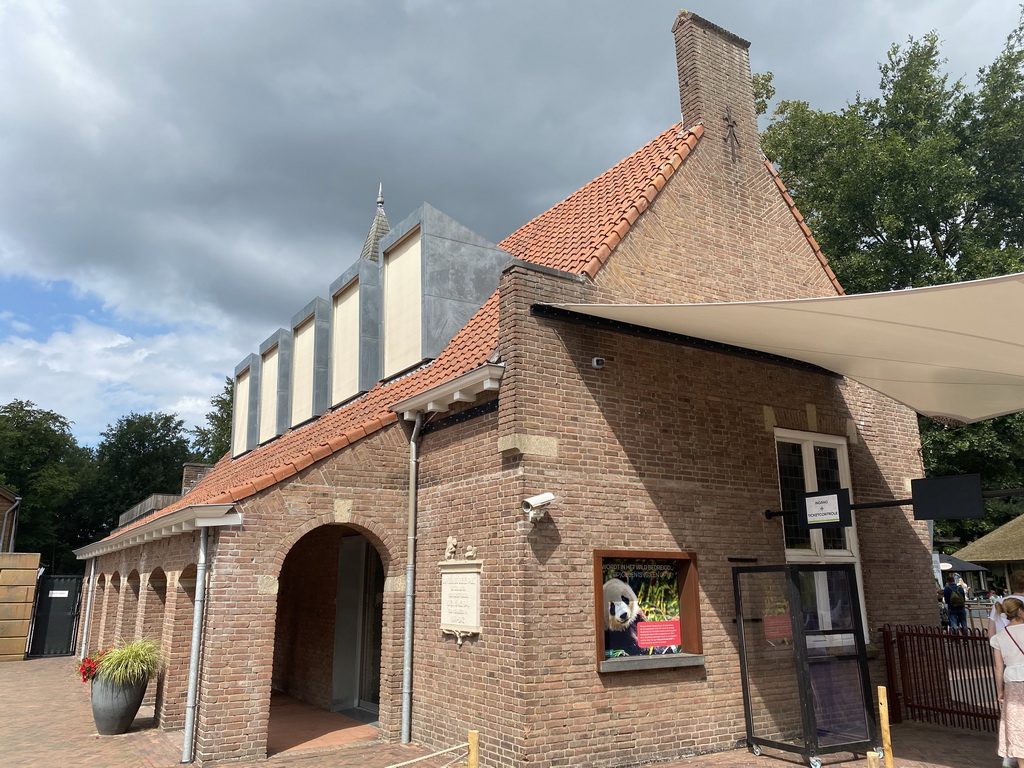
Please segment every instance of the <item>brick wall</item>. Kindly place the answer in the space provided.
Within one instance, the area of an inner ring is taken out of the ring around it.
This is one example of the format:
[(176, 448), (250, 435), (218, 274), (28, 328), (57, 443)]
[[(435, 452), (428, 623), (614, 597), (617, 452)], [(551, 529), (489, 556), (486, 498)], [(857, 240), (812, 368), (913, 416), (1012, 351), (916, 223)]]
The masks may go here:
[[(557, 437), (557, 455), (520, 457), (515, 468), (523, 482), (522, 494), (553, 491), (561, 500), (550, 508), (550, 518), (526, 533), (528, 548), (518, 588), (519, 595), (551, 595), (550, 606), (536, 626), (528, 621), (522, 630), (527, 720), (523, 748), (540, 766), (575, 765), (586, 755), (587, 765), (629, 765), (639, 754), (650, 760), (733, 746), (744, 734), (729, 558), (756, 558), (758, 565), (786, 562), (780, 520), (766, 520), (761, 511), (779, 506), (774, 427), (848, 436), (855, 499), (902, 497), (904, 480), (919, 474), (914, 416), (901, 407), (842, 379), (774, 364), (531, 317), (530, 303), (575, 301), (587, 289), (519, 266), (509, 271), (503, 295), (503, 351), (508, 366), (502, 389), (502, 431)], [(594, 668), (592, 551), (603, 548), (697, 552), (706, 665), (700, 668), (598, 675)], [(910, 614), (923, 620), (931, 615), (930, 575), (925, 526), (910, 519), (906, 509), (861, 514), (858, 535), (864, 558), (869, 628)], [(898, 606), (888, 595), (889, 578), (907, 587)], [(607, 365), (598, 371), (589, 365), (593, 357), (604, 357)], [(659, 266), (647, 250), (650, 268)], [(514, 497), (503, 506), (514, 510)]]

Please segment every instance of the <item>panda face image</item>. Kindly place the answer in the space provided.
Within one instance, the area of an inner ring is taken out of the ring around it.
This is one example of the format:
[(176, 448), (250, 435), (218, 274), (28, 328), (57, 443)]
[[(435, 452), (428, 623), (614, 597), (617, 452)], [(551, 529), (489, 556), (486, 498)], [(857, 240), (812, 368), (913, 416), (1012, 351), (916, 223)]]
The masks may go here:
[(613, 631), (620, 631), (627, 628), (642, 615), (637, 602), (637, 596), (629, 585), (618, 579), (610, 579), (603, 585), (604, 601), (606, 608), (605, 617), (606, 629)]

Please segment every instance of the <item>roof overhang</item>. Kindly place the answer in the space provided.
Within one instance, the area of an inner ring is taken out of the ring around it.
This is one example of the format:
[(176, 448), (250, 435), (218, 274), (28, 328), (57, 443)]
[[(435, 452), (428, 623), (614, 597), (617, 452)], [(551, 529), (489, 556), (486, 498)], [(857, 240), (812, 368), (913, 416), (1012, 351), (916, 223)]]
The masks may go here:
[(104, 539), (73, 551), (79, 560), (88, 559), (152, 541), (182, 534), (201, 528), (218, 527), (237, 525), (242, 524), (242, 514), (234, 511), (234, 504), (208, 504), (187, 506), (120, 532), (115, 532)]
[(475, 402), (481, 393), (498, 391), (504, 371), (504, 364), (488, 363), (455, 378), (424, 391), (391, 406), (392, 411), (401, 414), (407, 421), (415, 421), (415, 413), (447, 412), (454, 403), (466, 403)]
[(1024, 273), (989, 279), (893, 292), (792, 300), (713, 304), (661, 305), (618, 305), (566, 304), (553, 306), (572, 312), (743, 348), (812, 364), (860, 382), (923, 414), (948, 423), (969, 423), (1024, 410)]

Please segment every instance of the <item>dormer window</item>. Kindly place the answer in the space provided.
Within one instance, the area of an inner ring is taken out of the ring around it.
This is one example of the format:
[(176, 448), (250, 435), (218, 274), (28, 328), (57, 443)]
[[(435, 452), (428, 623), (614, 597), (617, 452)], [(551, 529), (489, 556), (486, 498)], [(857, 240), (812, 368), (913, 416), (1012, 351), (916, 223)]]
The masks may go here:
[(236, 457), (247, 450), (246, 444), (249, 398), (250, 370), (247, 369), (240, 374), (236, 376), (234, 390), (232, 437), (232, 455)]
[(232, 418), (231, 455), (235, 457), (255, 447), (257, 431), (257, 411), (260, 377), (260, 358), (251, 354), (236, 366)]
[(259, 429), (258, 442), (262, 443), (276, 436), (278, 390), (277, 385), (279, 377), (279, 346), (275, 344), (272, 348), (262, 354), (262, 375), (263, 385), (260, 393), (259, 416)]
[(294, 330), (292, 381), (293, 392), (290, 425), (295, 425), (310, 419), (313, 413), (313, 364), (314, 342), (314, 323), (311, 317)]
[(279, 329), (261, 344), (259, 349), (261, 370), (260, 385), (258, 442), (262, 444), (284, 433), (290, 425), (290, 389), (292, 334), (284, 329)]
[(339, 403), (359, 393), (360, 351), (360, 285), (358, 279), (354, 279), (334, 294), (332, 301), (332, 382), (331, 403)]
[(328, 368), (327, 364), (330, 309), (326, 299), (316, 298), (292, 319), (291, 411), (290, 416), (290, 426), (295, 426), (323, 413), (327, 406), (328, 386)]
[(421, 245), (420, 230), (416, 229), (384, 253), (383, 260), (383, 309), (382, 313), (383, 349), (383, 371), (385, 378), (394, 375), (418, 363), (423, 359), (421, 321)]

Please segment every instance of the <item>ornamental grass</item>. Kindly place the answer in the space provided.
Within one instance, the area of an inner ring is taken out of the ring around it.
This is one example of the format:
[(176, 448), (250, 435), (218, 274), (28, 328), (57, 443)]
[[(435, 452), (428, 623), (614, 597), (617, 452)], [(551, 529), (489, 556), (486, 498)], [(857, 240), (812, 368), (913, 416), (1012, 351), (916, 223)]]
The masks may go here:
[(98, 675), (117, 685), (133, 685), (147, 679), (158, 671), (162, 658), (158, 644), (149, 637), (131, 641), (122, 641), (103, 653), (98, 664)]

